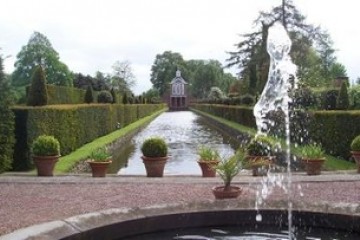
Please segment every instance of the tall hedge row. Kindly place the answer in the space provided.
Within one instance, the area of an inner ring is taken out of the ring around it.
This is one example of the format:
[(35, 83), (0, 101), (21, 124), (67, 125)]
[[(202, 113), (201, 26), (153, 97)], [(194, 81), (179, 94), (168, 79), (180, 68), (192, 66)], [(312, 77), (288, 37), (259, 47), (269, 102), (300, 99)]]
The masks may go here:
[(312, 121), (310, 121), (309, 134), (313, 140), (322, 144), (323, 147), (326, 151), (328, 153), (335, 156), (340, 156), (347, 160), (350, 156), (350, 146), (352, 139), (356, 136), (360, 134), (360, 111), (316, 111), (312, 113)]
[(13, 170), (27, 170), (31, 168), (32, 164), (30, 156), (30, 145), (36, 137), (42, 134), (54, 135), (59, 141), (61, 145), (61, 154), (65, 155), (87, 143), (99, 137), (107, 134), (115, 130), (120, 126), (123, 127), (141, 118), (157, 111), (165, 107), (163, 104), (139, 105), (132, 105), (126, 106), (122, 104), (85, 104), (81, 105), (57, 105), (42, 107), (17, 107), (13, 108), (15, 115), (16, 133), (16, 141), (13, 166)]
[(249, 127), (256, 128), (256, 124), (252, 109), (251, 107), (239, 106), (220, 105), (214, 104), (192, 104), (191, 107), (198, 110), (214, 115), (220, 117), (224, 118), (231, 121), (236, 122), (245, 126)]
[[(309, 111), (311, 112), (297, 111), (291, 114), (292, 123), (291, 124), (292, 141), (306, 143), (310, 141), (314, 141), (321, 144), (325, 151), (330, 154), (335, 156), (339, 156), (345, 159), (349, 159), (350, 155), (350, 144), (353, 138), (360, 134), (360, 110), (355, 111)], [(233, 121), (248, 127), (256, 128), (256, 123), (251, 108), (222, 105), (200, 104), (192, 104), (192, 108)], [(281, 133), (284, 128), (283, 123), (283, 117), (275, 115), (271, 117), (275, 122), (274, 130), (279, 130), (275, 133), (281, 136)]]

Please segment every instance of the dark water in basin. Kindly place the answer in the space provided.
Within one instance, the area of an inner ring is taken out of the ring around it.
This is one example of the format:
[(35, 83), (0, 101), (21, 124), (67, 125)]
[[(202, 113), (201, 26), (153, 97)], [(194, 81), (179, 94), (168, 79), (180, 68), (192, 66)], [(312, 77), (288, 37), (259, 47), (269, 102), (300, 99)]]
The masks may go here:
[(159, 136), (164, 138), (168, 144), (170, 157), (165, 167), (164, 175), (174, 175), (189, 174), (200, 175), (201, 171), (196, 161), (198, 158), (197, 151), (198, 145), (205, 144), (218, 149), (223, 156), (229, 156), (233, 154), (238, 145), (236, 141), (217, 129), (207, 124), (204, 118), (190, 111), (181, 111), (179, 112), (165, 112), (159, 116), (140, 132), (120, 151), (114, 154), (114, 158), (110, 172), (122, 175), (145, 175), (146, 173), (142, 161), (140, 148), (143, 141), (150, 136)]
[[(244, 227), (230, 227), (208, 228), (201, 228), (179, 229), (169, 231), (146, 234), (125, 238), (128, 240), (289, 240), (287, 230), (276, 229), (276, 227), (267, 227), (263, 226), (258, 228), (250, 228), (244, 229)], [(343, 231), (337, 231), (325, 228), (310, 228), (306, 229), (298, 229), (295, 233), (296, 240), (360, 240), (360, 235)]]

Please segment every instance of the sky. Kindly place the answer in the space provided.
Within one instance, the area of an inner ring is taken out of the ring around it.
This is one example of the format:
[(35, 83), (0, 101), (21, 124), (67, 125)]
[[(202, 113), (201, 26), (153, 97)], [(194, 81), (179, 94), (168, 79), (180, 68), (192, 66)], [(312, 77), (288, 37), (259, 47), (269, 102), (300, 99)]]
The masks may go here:
[[(14, 70), (14, 64), (17, 56), (22, 46), (26, 45), (33, 32), (37, 31), (45, 35), (50, 41), (53, 47), (59, 54), (60, 60), (68, 66), (71, 71), (94, 75), (96, 71), (111, 73), (113, 64), (117, 61), (130, 61), (133, 73), (136, 78), (136, 86), (132, 89), (137, 95), (151, 88), (150, 76), (151, 68), (157, 54), (161, 54), (165, 51), (179, 52), (185, 60), (196, 59), (215, 59), (224, 64), (229, 56), (226, 52), (235, 50), (234, 44), (238, 43), (241, 39), (239, 35), (253, 31), (253, 22), (258, 16), (260, 11), (268, 11), (274, 6), (281, 5), (281, 0), (142, 0), (30, 0), (0, 0), (1, 9), (0, 18), (0, 52), (4, 57), (8, 56), (4, 61), (5, 72), (10, 73)], [(360, 62), (360, 29), (358, 25), (358, 3), (354, 0), (346, 0), (342, 2), (325, 0), (294, 0), (295, 5), (307, 18), (307, 23), (318, 25), (329, 32), (333, 40), (339, 62), (345, 66), (351, 82), (360, 76), (360, 70), (358, 66)], [(227, 69), (228, 72), (235, 73), (237, 69)]]

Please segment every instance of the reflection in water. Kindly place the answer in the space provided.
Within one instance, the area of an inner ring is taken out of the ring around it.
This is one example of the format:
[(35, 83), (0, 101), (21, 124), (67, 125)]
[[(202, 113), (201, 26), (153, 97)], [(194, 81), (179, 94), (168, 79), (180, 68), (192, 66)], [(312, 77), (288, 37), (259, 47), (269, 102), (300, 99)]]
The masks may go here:
[(171, 175), (191, 174), (200, 175), (201, 171), (196, 161), (198, 159), (197, 148), (200, 144), (204, 144), (212, 146), (220, 151), (221, 155), (226, 156), (232, 155), (237, 147), (236, 142), (228, 136), (211, 126), (207, 125), (204, 118), (190, 111), (182, 111), (180, 112), (166, 112), (162, 114), (153, 121), (144, 129), (140, 132), (125, 146), (120, 150), (114, 154), (112, 168), (109, 172), (116, 173), (123, 175), (125, 174), (134, 175), (145, 175), (145, 169), (142, 162), (140, 148), (143, 141), (147, 138), (153, 136), (159, 136), (164, 138), (168, 144), (170, 157), (165, 167), (164, 174)]

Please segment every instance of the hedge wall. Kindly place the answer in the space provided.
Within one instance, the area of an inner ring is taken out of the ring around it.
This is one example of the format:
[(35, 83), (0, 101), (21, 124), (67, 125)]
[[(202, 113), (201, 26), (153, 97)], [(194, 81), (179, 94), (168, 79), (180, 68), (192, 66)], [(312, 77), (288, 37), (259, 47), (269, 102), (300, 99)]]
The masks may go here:
[(252, 108), (251, 107), (239, 106), (219, 105), (215, 104), (192, 104), (191, 107), (198, 110), (214, 115), (220, 117), (224, 118), (231, 121), (236, 122), (242, 125), (253, 128), (256, 128), (256, 122), (254, 117)]
[[(350, 144), (353, 138), (360, 134), (360, 111), (311, 111), (309, 112), (297, 111), (292, 114), (291, 130), (292, 136), (291, 135), (292, 142), (297, 142), (306, 143), (310, 141), (314, 141), (321, 144), (325, 151), (329, 154), (341, 157), (348, 160), (350, 156)], [(247, 107), (222, 105), (202, 104), (192, 104), (191, 107), (198, 110), (233, 121), (248, 127), (256, 128), (256, 123), (253, 114), (252, 109)], [(272, 116), (275, 123), (274, 129), (278, 130), (277, 135), (281, 135), (284, 128), (283, 123), (283, 117), (274, 115)]]
[(310, 121), (309, 132), (311, 138), (317, 142), (321, 143), (326, 152), (332, 155), (336, 156), (340, 156), (347, 160), (350, 156), (350, 146), (352, 139), (356, 136), (360, 134), (360, 111), (316, 111), (312, 113), (313, 121)]
[(61, 154), (65, 155), (87, 143), (99, 137), (107, 134), (115, 130), (120, 126), (123, 127), (141, 118), (164, 108), (165, 104), (134, 105), (112, 104), (84, 104), (80, 105), (51, 105), (44, 107), (14, 107), (16, 130), (15, 129), (16, 141), (13, 166), (13, 170), (27, 170), (32, 168), (32, 162), (30, 156), (30, 145), (36, 137), (42, 134), (54, 135), (59, 141), (61, 145)]

